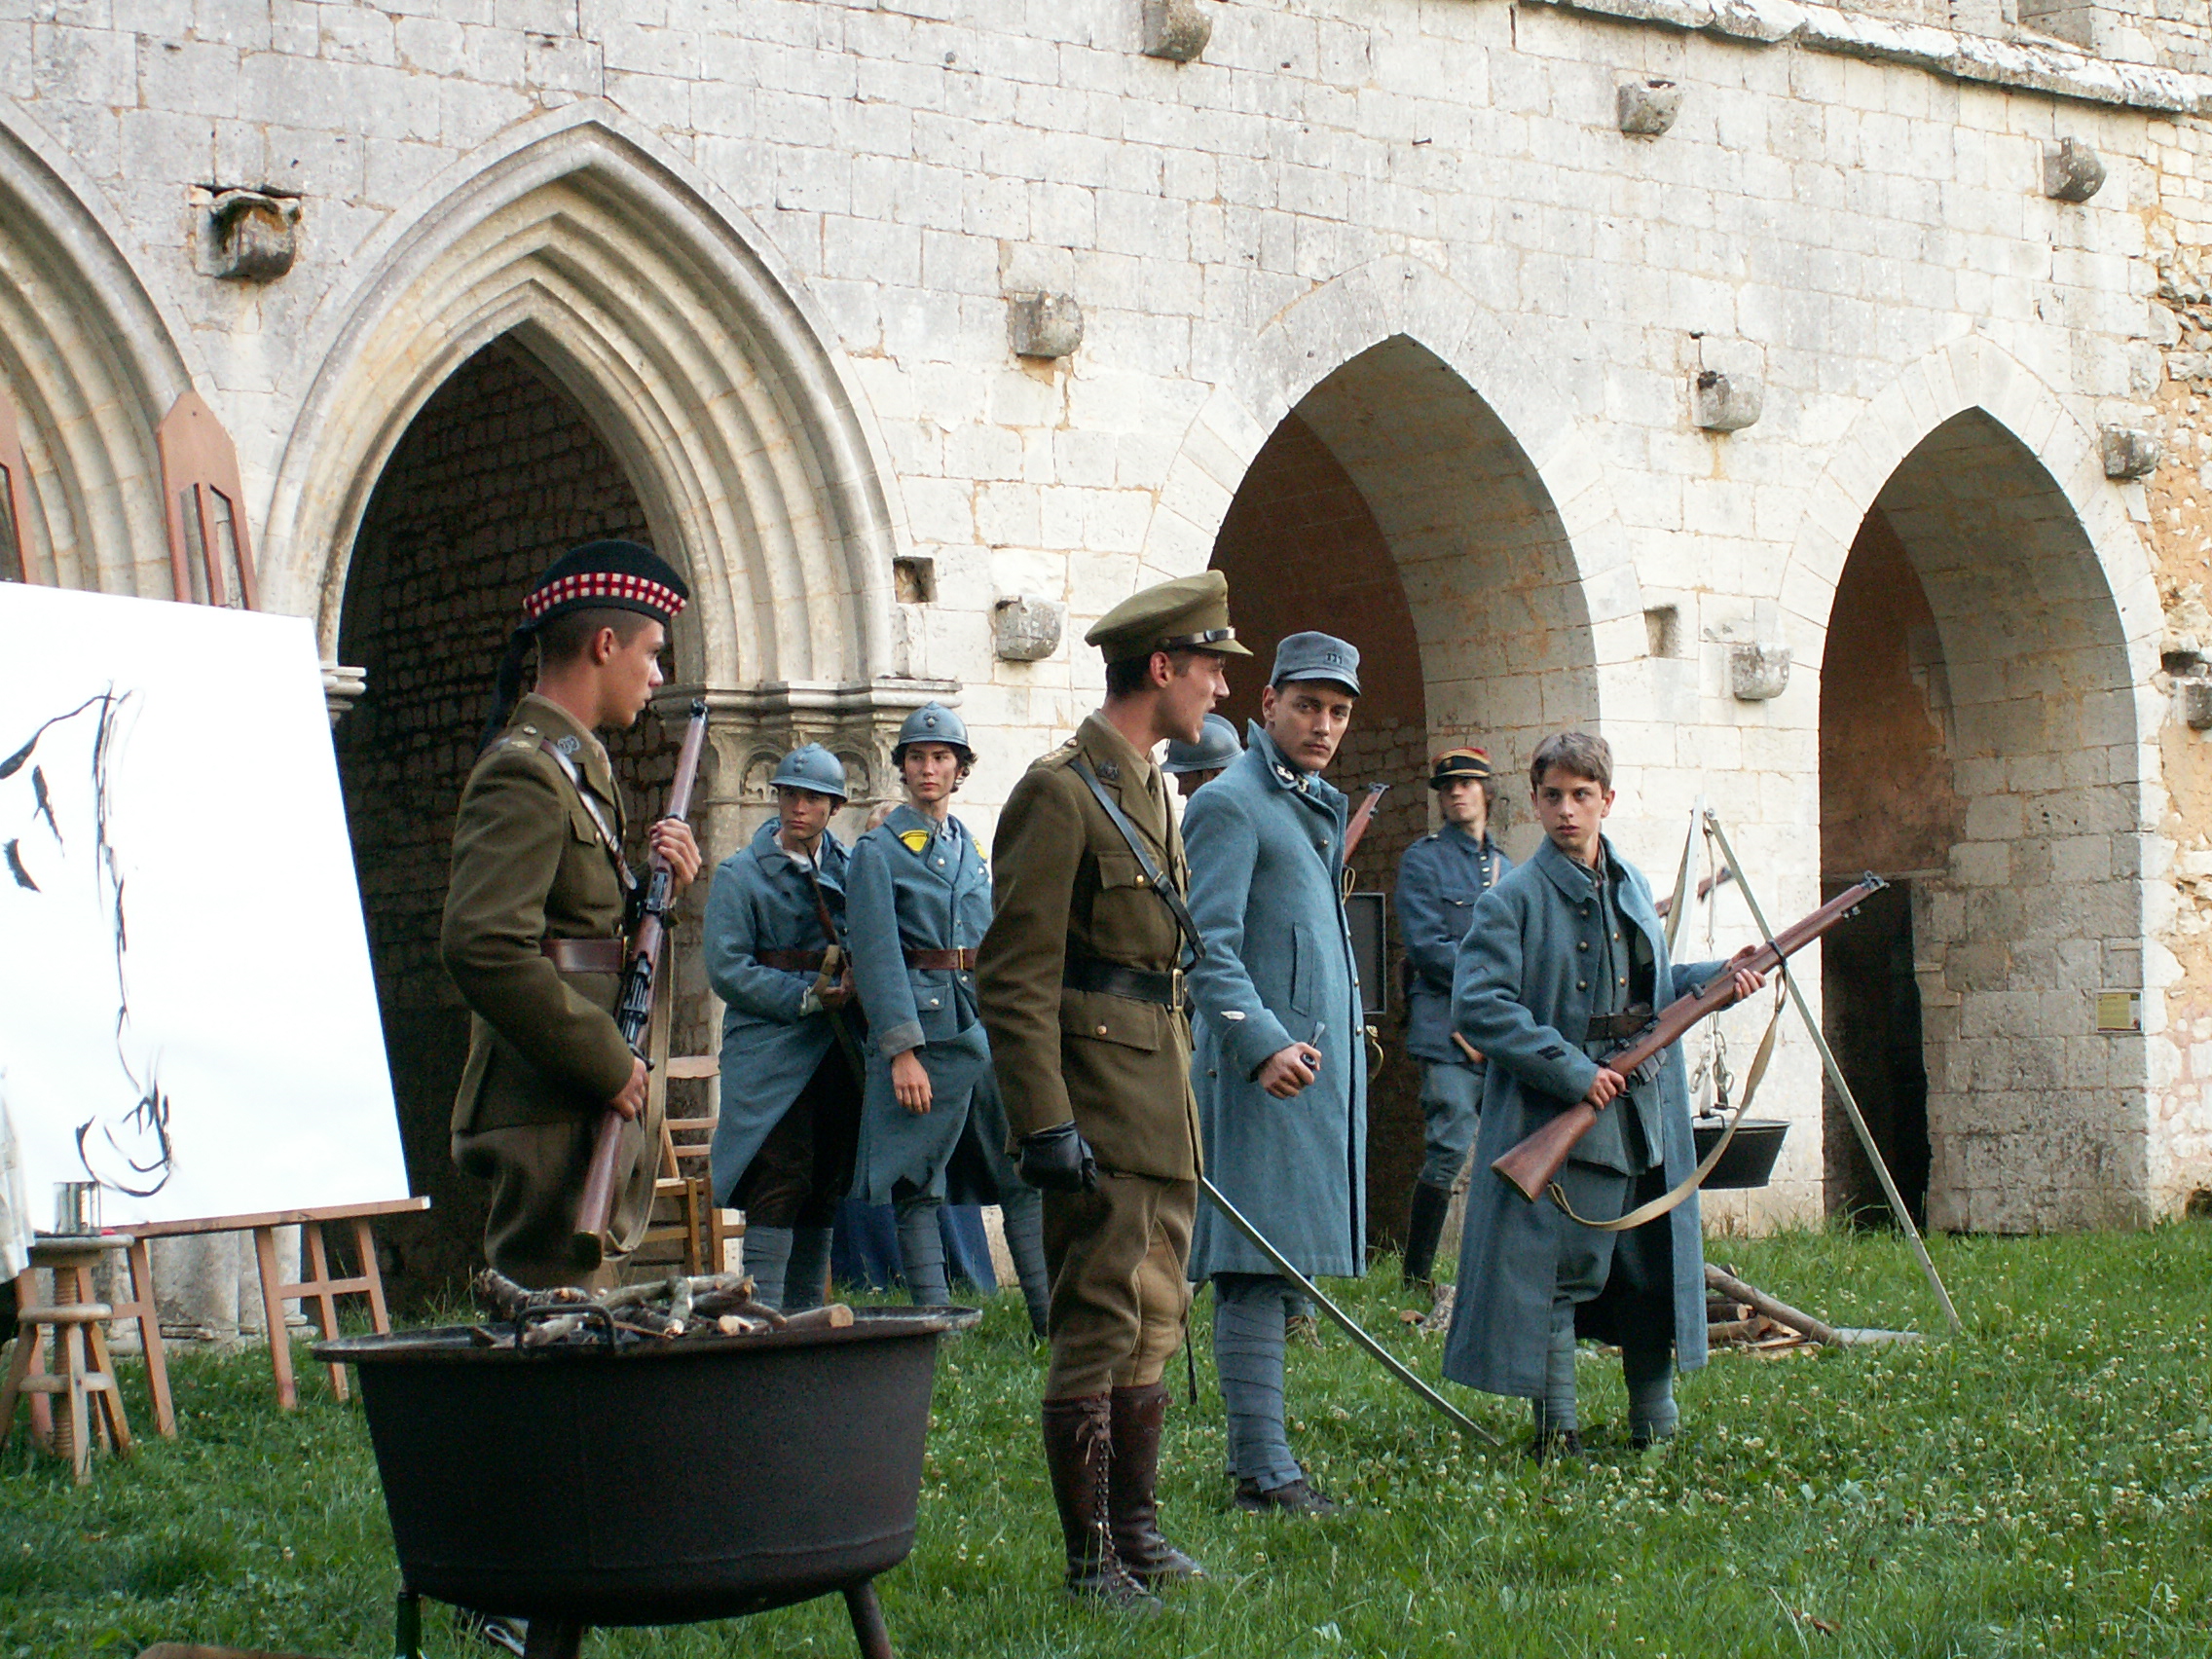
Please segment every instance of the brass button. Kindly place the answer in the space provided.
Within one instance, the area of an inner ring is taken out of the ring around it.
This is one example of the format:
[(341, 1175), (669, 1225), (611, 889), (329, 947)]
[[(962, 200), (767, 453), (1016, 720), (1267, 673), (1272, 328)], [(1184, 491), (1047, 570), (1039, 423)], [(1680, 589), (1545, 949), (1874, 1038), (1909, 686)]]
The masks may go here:
[(1578, 950), (1587, 951), (1589, 947), (1589, 943), (1586, 940), (1578, 941)]
[(1102, 1023), (1096, 1026), (1096, 1035), (1103, 1037), (1108, 1034), (1108, 1026)]
[(1587, 990), (1587, 981), (1577, 981), (1577, 990)]

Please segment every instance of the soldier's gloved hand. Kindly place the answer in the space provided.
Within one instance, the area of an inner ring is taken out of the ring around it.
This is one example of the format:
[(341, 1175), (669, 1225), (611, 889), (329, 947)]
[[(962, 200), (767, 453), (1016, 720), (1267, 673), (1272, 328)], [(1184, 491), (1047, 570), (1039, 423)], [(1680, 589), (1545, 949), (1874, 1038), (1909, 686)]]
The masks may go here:
[(1023, 1136), (1017, 1143), (1017, 1171), (1024, 1182), (1042, 1191), (1068, 1193), (1094, 1191), (1097, 1184), (1097, 1168), (1094, 1157), (1073, 1121)]

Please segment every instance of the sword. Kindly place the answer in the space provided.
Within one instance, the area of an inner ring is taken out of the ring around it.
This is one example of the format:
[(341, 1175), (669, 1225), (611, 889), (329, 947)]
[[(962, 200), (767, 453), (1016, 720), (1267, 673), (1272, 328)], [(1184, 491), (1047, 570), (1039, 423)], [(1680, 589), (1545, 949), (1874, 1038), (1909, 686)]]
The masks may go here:
[(1272, 1263), (1277, 1272), (1292, 1282), (1371, 1356), (1463, 1431), (1495, 1448), (1503, 1442), (1453, 1405), (1379, 1343), (1296, 1268), (1208, 1178), (1200, 1174), (1198, 1182), (1204, 1194), (1239, 1233)]

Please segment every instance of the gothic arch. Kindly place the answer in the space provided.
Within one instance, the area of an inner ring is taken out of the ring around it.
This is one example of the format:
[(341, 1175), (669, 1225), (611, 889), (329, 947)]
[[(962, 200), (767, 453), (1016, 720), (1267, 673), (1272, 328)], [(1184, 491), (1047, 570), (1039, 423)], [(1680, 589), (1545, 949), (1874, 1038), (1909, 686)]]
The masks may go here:
[(695, 182), (595, 106), (533, 125), (509, 139), (418, 222), (370, 254), (280, 459), (265, 538), (267, 580), (283, 608), (317, 614), (326, 645), (334, 643), (352, 538), (385, 461), (425, 398), (462, 362), (491, 340), (510, 335), (582, 405), (638, 488), (657, 543), (692, 575), (699, 626), (679, 633), (680, 672), (709, 685), (856, 686), (890, 671), (888, 602), (895, 530), (891, 503), (865, 419), (793, 285), (774, 266), (762, 240)]
[(29, 474), (26, 560), (38, 577), (69, 586), (166, 597), (171, 588), (154, 428), (192, 381), (180, 341), (99, 217), (94, 188), (13, 107), (0, 104), (0, 389), (15, 406)]

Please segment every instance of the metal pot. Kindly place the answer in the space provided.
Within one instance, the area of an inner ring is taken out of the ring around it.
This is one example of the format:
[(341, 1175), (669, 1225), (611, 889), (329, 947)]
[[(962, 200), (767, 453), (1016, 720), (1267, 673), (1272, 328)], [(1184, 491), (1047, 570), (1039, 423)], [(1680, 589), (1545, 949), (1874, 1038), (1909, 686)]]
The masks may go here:
[[(1705, 1190), (1759, 1188), (1768, 1184), (1789, 1125), (1786, 1121), (1744, 1119), (1725, 1154), (1702, 1185)], [(1696, 1160), (1701, 1163), (1720, 1138), (1726, 1124), (1720, 1120), (1694, 1123)]]
[(843, 1590), (866, 1594), (866, 1580), (904, 1560), (912, 1544), (938, 1342), (964, 1310), (859, 1309), (850, 1328), (601, 1347), (486, 1348), (461, 1326), (318, 1343), (315, 1357), (355, 1365), (406, 1591), (492, 1613), (591, 1626), (679, 1623), (747, 1614)]

